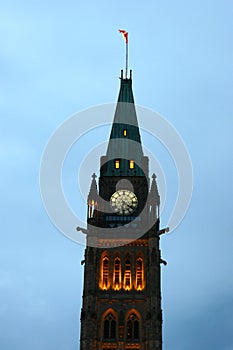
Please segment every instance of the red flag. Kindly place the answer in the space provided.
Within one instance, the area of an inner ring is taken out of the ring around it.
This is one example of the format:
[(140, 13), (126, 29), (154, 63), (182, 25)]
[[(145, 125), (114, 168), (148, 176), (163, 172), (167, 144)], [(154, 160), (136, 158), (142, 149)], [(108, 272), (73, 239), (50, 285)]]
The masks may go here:
[(119, 31), (122, 35), (126, 43), (127, 45), (128, 43), (128, 32), (124, 30), (119, 30)]

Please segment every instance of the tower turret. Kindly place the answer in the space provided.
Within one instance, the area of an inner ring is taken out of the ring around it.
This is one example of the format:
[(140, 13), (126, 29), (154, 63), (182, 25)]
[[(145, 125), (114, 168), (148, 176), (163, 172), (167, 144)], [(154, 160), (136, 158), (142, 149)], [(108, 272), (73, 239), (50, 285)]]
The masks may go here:
[(160, 196), (158, 190), (156, 179), (156, 175), (154, 173), (152, 176), (152, 181), (150, 190), (149, 195), (150, 210), (150, 214), (151, 220), (155, 221), (159, 220), (160, 214)]
[(96, 177), (97, 177), (95, 173), (93, 173), (92, 178), (92, 180), (90, 190), (88, 196), (88, 202), (87, 200), (88, 207), (87, 219), (97, 218), (98, 208), (98, 200), (99, 198), (97, 188)]

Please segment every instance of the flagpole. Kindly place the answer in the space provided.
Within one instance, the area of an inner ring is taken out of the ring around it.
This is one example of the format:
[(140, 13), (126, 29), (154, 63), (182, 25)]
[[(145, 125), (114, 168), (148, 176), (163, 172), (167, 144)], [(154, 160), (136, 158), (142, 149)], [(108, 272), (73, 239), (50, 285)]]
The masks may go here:
[(128, 70), (128, 42), (126, 42), (126, 78), (127, 80)]
[(124, 30), (120, 29), (119, 30), (119, 31), (122, 35), (125, 41), (126, 45), (126, 73), (125, 71), (126, 78), (127, 80), (128, 72), (128, 32)]

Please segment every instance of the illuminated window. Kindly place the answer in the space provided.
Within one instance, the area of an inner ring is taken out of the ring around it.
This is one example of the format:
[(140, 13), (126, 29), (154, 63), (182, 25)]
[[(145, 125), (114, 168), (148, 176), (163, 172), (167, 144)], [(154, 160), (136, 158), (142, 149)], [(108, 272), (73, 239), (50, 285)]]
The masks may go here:
[(130, 169), (134, 169), (134, 160), (130, 160), (129, 163), (129, 165)]
[(119, 290), (121, 287), (121, 263), (119, 258), (116, 258), (114, 261), (114, 280), (113, 278), (114, 288), (115, 290)]
[(130, 261), (128, 258), (125, 262), (125, 266), (124, 283), (124, 289), (126, 290), (130, 290), (131, 288), (131, 268)]
[(103, 259), (102, 264), (102, 286), (101, 286), (104, 290), (108, 289), (109, 285), (109, 259), (106, 255)]
[(142, 290), (144, 287), (144, 273), (143, 262), (142, 258), (138, 258), (136, 264), (136, 289), (138, 290)]
[(127, 322), (127, 333), (126, 335), (127, 339), (139, 339), (139, 321), (138, 317), (134, 314), (132, 314), (128, 317)]
[(124, 137), (128, 136), (127, 135), (127, 130), (125, 129), (124, 128), (123, 133)]
[(115, 160), (115, 168), (118, 169), (120, 168), (120, 161), (119, 160)]
[(115, 339), (116, 337), (116, 322), (115, 318), (112, 313), (109, 313), (104, 319), (103, 335), (104, 339)]

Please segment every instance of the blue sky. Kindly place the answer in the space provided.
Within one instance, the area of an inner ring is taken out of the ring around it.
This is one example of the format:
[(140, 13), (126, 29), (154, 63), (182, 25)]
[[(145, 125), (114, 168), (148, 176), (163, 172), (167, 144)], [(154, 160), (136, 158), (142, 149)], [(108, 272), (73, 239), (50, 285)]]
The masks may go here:
[[(127, 29), (130, 34), (130, 66), (133, 70), (133, 84), (136, 103), (157, 111), (167, 118), (179, 132), (188, 148), (192, 161), (194, 173), (194, 189), (191, 205), (182, 223), (173, 233), (162, 238), (162, 257), (169, 262), (167, 267), (162, 267), (162, 285), (164, 320), (164, 350), (229, 350), (233, 348), (232, 326), (233, 322), (232, 237), (232, 183), (233, 165), (232, 158), (233, 140), (232, 136), (233, 48), (232, 44), (233, 28), (232, 22), (233, 4), (230, 0), (150, 1), (85, 2), (71, 1), (10, 1), (1, 4), (0, 22), (1, 128), (1, 221), (0, 270), (0, 348), (4, 350), (53, 350), (79, 350), (79, 316), (81, 304), (83, 269), (80, 263), (83, 257), (83, 247), (67, 239), (51, 224), (41, 201), (39, 185), (39, 173), (41, 156), (51, 134), (68, 116), (91, 106), (116, 101), (119, 87), (119, 72), (124, 66), (124, 44), (117, 29)], [(64, 180), (68, 199), (73, 192), (68, 183), (74, 184), (77, 179), (77, 163), (69, 161), (66, 175), (71, 177)], [(85, 219), (85, 202), (77, 191), (77, 200), (71, 200), (75, 210)], [(150, 146), (150, 140), (144, 132), (142, 136), (145, 145)], [(109, 130), (104, 128), (103, 141), (108, 137)], [(167, 184), (172, 197), (172, 178)], [(166, 170), (166, 158), (161, 159)], [(166, 226), (166, 220), (162, 218), (162, 223)]]

